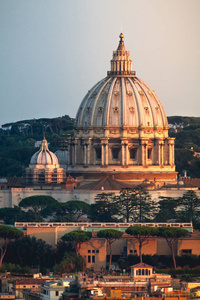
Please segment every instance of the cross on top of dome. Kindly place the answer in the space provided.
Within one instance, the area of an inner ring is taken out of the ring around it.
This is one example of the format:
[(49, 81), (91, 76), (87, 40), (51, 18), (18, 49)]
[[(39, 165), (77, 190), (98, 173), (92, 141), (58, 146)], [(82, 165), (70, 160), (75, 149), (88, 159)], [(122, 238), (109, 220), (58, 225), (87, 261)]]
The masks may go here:
[(41, 150), (44, 151), (49, 150), (48, 147), (48, 143), (46, 139), (45, 140), (45, 136), (44, 138), (41, 145)]
[(118, 47), (116, 51), (113, 51), (113, 58), (111, 61), (111, 71), (108, 71), (107, 74), (109, 76), (117, 76), (124, 77), (129, 76), (127, 77), (134, 76), (135, 76), (135, 72), (133, 71), (132, 70), (132, 61), (130, 58), (130, 52), (126, 50), (123, 39), (124, 37), (123, 33), (120, 33), (119, 37), (120, 39)]
[(122, 33), (119, 35), (120, 39), (119, 45), (117, 49), (119, 51), (126, 51), (126, 50), (123, 39), (124, 37), (123, 33)]

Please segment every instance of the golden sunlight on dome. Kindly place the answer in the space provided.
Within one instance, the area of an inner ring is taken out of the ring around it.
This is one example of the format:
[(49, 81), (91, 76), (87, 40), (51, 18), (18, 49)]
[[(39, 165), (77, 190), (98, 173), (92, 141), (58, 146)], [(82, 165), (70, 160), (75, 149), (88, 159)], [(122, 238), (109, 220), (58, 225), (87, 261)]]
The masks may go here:
[(102, 176), (111, 176), (118, 179), (127, 178), (138, 181), (147, 179), (156, 180), (175, 181), (176, 175), (174, 161), (174, 139), (168, 137), (168, 124), (166, 114), (161, 102), (154, 90), (143, 81), (136, 76), (136, 72), (132, 70), (132, 61), (130, 58), (130, 52), (126, 50), (123, 40), (124, 36), (121, 32), (118, 48), (113, 53), (113, 57), (111, 61), (111, 70), (107, 72), (107, 77), (99, 81), (91, 88), (83, 99), (80, 105), (76, 116), (75, 127), (75, 137), (69, 140), (69, 172), (76, 175), (80, 175), (97, 177)]

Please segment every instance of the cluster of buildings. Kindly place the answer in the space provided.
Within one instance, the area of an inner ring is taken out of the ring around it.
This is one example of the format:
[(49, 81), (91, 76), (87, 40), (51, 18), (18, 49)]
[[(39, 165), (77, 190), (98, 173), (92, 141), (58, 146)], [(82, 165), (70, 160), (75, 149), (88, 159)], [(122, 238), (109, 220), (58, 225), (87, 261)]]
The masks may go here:
[(170, 275), (164, 274), (157, 274), (150, 265), (144, 263), (141, 263), (131, 266), (131, 275), (121, 274), (117, 276), (79, 273), (75, 275), (68, 275), (61, 278), (45, 277), (40, 274), (35, 274), (38, 278), (11, 279), (4, 282), (4, 290), (0, 295), (1, 299), (10, 300), (22, 299), (25, 300), (62, 300), (83, 299), (88, 300), (113, 299), (136, 299), (157, 300), (161, 299), (170, 300), (182, 300), (197, 299), (200, 291), (200, 282), (183, 284), (177, 284), (176, 280), (173, 280)]

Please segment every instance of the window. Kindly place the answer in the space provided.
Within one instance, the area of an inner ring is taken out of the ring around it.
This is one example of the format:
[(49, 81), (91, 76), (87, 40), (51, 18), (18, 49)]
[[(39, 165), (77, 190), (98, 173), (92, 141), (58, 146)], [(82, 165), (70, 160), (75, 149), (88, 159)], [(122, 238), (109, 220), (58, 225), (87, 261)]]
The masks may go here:
[(133, 253), (133, 250), (130, 250), (130, 253)]
[(92, 263), (95, 263), (95, 256), (92, 256)]
[(136, 148), (132, 148), (131, 150), (130, 148), (130, 159), (136, 159), (137, 149)]
[(151, 159), (152, 153), (152, 149), (150, 147), (148, 150), (148, 159)]
[(188, 255), (192, 254), (192, 250), (190, 249), (184, 249), (181, 251), (182, 255)]
[(113, 159), (118, 159), (119, 149), (118, 148), (114, 148), (113, 150), (112, 148), (112, 153)]
[(96, 159), (98, 159), (96, 160), (101, 159), (101, 148), (95, 148), (96, 154)]
[(91, 250), (88, 250), (88, 253), (91, 253)]
[(55, 294), (55, 296), (59, 296), (59, 291), (56, 291)]
[(96, 253), (99, 253), (99, 250), (96, 250)]
[(91, 256), (88, 256), (88, 263), (91, 263)]
[(45, 183), (45, 174), (44, 173), (40, 173), (39, 175), (38, 173), (38, 182), (41, 183)]
[(146, 275), (144, 273), (144, 269), (142, 269), (142, 275)]
[(95, 253), (95, 250), (92, 250), (92, 253)]

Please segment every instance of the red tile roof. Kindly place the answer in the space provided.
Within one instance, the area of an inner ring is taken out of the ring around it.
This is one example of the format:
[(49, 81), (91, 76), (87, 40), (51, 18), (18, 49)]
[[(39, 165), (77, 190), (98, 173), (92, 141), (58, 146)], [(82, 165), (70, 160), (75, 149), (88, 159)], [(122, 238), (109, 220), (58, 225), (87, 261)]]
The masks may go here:
[(24, 178), (22, 177), (1, 177), (0, 179), (6, 179), (7, 181), (7, 186), (10, 187), (21, 187), (23, 186)]
[(28, 279), (16, 280), (14, 283), (16, 286), (17, 284), (20, 285), (18, 284), (23, 285), (21, 284), (25, 285), (28, 284), (26, 285), (31, 284), (36, 284), (40, 285), (45, 283), (47, 280), (45, 279), (37, 279), (39, 278), (33, 279), (35, 278), (32, 278)]
[(82, 190), (101, 190), (103, 193), (103, 191), (120, 190), (124, 188), (134, 188), (137, 186), (146, 187), (150, 187), (155, 185), (151, 182), (148, 182), (148, 183), (145, 181), (137, 185), (130, 181), (121, 181), (112, 179), (112, 178), (107, 177), (100, 180), (92, 181), (91, 181), (88, 183), (83, 184), (79, 186), (78, 185), (78, 189)]
[(137, 263), (139, 264), (132, 265), (131, 268), (153, 268), (153, 267), (147, 264), (143, 263)]

